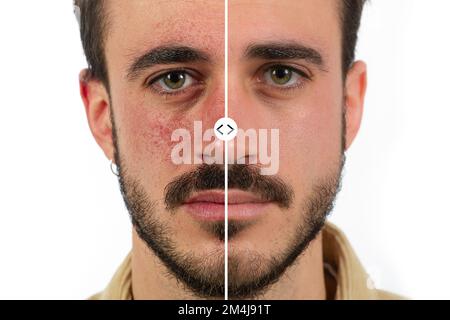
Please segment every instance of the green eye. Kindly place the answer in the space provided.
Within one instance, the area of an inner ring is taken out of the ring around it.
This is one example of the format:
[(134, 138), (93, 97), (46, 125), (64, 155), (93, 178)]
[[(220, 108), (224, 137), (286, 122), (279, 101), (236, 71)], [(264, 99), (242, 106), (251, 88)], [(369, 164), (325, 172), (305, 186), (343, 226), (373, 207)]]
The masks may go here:
[(283, 89), (293, 88), (297, 87), (307, 80), (310, 80), (310, 77), (304, 72), (295, 68), (289, 66), (283, 65), (273, 65), (265, 69), (262, 79), (266, 84), (276, 88)]
[(167, 74), (161, 79), (163, 83), (163, 85), (167, 87), (167, 89), (172, 90), (176, 90), (182, 88), (186, 81), (186, 75), (184, 72), (176, 71), (175, 72), (171, 72)]
[(269, 69), (271, 79), (275, 84), (280, 85), (285, 85), (291, 81), (293, 73), (291, 69), (284, 67), (273, 67)]

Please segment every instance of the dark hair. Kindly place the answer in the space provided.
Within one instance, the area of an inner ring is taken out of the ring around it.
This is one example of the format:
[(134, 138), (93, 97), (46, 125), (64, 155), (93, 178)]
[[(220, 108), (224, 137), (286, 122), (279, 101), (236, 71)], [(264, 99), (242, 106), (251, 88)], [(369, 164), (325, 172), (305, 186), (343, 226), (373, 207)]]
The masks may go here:
[[(80, 8), (80, 33), (83, 47), (86, 57), (91, 77), (99, 80), (109, 88), (109, 84), (104, 47), (106, 31), (108, 24), (107, 14), (105, 9), (104, 0), (74, 0), (74, 4)], [(342, 1), (340, 18), (342, 31), (342, 68), (344, 77), (355, 59), (355, 50), (362, 12), (366, 0), (338, 0)]]
[(355, 50), (358, 37), (358, 32), (360, 25), (361, 17), (364, 5), (367, 0), (342, 0), (341, 16), (342, 32), (342, 69), (345, 77), (347, 71), (351, 66), (355, 58)]
[(80, 33), (83, 49), (87, 60), (90, 78), (94, 78), (100, 81), (109, 89), (109, 81), (106, 63), (105, 48), (106, 31), (108, 22), (107, 15), (103, 0), (74, 0), (74, 5), (79, 8), (79, 15)]

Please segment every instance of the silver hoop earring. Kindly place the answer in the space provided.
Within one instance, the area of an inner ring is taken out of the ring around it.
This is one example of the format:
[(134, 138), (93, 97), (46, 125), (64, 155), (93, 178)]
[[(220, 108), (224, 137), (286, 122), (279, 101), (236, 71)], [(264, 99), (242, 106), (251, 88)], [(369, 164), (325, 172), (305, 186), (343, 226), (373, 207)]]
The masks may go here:
[(118, 167), (117, 166), (113, 161), (113, 159), (111, 159), (110, 162), (110, 167), (111, 171), (115, 176), (119, 177)]

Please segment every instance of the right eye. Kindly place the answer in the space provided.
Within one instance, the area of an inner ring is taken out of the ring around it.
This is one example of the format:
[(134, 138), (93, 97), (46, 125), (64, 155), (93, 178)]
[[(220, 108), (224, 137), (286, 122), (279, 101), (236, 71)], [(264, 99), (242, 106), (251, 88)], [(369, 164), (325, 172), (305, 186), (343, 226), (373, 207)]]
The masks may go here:
[(153, 86), (159, 93), (164, 94), (170, 94), (178, 92), (176, 91), (181, 91), (187, 88), (193, 84), (195, 80), (189, 73), (183, 70), (175, 70), (163, 74), (154, 79), (150, 82), (149, 86)]

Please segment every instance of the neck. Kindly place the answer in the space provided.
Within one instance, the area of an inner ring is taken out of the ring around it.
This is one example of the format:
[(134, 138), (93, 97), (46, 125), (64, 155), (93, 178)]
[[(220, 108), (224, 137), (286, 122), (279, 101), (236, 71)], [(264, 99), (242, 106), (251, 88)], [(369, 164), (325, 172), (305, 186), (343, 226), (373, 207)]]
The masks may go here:
[[(132, 267), (132, 287), (134, 300), (170, 300), (199, 299), (194, 294), (189, 291), (175, 278), (169, 275), (167, 269), (147, 246), (138, 236), (133, 228), (132, 245), (133, 243), (131, 269)], [(326, 298), (326, 293), (323, 266), (322, 239), (322, 234), (320, 234), (313, 240), (303, 254), (298, 257), (296, 261), (275, 284), (270, 287), (260, 298), (265, 299), (282, 299), (297, 300), (310, 299), (321, 300)]]

